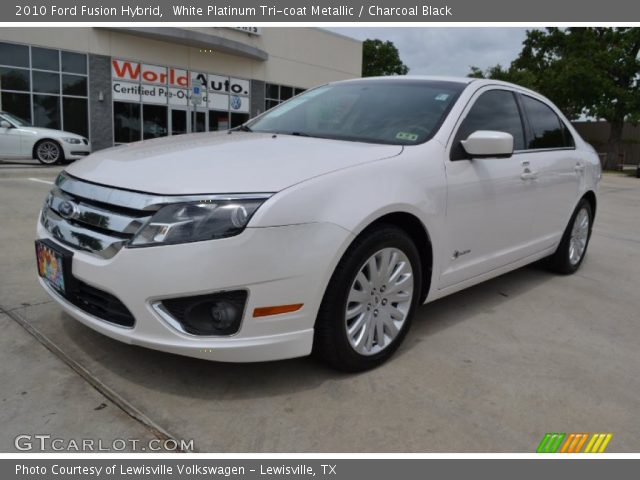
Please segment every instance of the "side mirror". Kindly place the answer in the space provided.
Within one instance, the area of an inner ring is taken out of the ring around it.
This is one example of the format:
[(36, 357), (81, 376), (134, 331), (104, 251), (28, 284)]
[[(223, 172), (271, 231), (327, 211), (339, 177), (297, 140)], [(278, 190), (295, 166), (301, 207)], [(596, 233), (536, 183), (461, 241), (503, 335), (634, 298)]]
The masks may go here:
[(13, 128), (13, 125), (7, 121), (5, 120), (1, 120), (0, 123), (0, 128), (5, 128), (10, 129), (8, 128)]
[(460, 141), (464, 149), (472, 158), (487, 158), (494, 157), (501, 158), (510, 157), (513, 153), (514, 140), (512, 135), (508, 133), (499, 131), (480, 130), (473, 132), (466, 140)]

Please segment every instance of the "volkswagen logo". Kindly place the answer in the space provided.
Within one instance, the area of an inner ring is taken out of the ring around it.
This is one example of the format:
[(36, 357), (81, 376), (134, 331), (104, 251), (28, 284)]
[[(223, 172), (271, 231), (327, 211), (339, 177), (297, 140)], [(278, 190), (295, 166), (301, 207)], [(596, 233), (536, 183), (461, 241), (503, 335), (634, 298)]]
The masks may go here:
[(239, 96), (233, 95), (230, 99), (231, 108), (235, 110), (237, 110), (241, 108), (242, 102), (241, 98)]
[(70, 219), (75, 217), (78, 213), (78, 207), (76, 204), (69, 201), (64, 201), (58, 206), (58, 211), (61, 216), (66, 219)]

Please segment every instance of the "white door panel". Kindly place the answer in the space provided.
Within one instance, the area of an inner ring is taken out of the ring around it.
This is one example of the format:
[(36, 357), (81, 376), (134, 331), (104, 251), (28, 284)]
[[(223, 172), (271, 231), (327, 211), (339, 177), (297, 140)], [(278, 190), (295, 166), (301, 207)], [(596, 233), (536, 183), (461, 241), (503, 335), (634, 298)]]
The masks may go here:
[(0, 127), (0, 156), (17, 157), (22, 155), (22, 143), (20, 131), (16, 128), (6, 128)]
[(532, 169), (537, 172), (536, 184), (538, 191), (533, 223), (533, 236), (543, 248), (545, 244), (554, 243), (561, 236), (565, 228), (573, 207), (579, 194), (581, 173), (575, 169), (581, 162), (575, 150), (556, 150), (538, 152), (529, 154)]
[(461, 160), (447, 163), (447, 178), (448, 186), (447, 201), (445, 254), (439, 287), (444, 288), (515, 261), (535, 251), (531, 241), (532, 224), (535, 200), (535, 188), (530, 181), (522, 179), (523, 169), (522, 163), (524, 155), (516, 154), (510, 158)]

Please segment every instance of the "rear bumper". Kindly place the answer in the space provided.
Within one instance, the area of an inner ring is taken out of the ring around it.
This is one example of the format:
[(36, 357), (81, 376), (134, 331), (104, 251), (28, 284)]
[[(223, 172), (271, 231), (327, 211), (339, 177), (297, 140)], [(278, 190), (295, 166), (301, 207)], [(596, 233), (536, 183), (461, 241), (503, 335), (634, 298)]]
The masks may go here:
[[(239, 362), (266, 361), (304, 356), (311, 352), (315, 319), (327, 283), (343, 247), (350, 239), (350, 232), (332, 224), (320, 223), (266, 228), (249, 228), (238, 236), (220, 240), (159, 247), (123, 249), (110, 259), (105, 259), (80, 251), (74, 251), (72, 274), (81, 281), (116, 296), (133, 314), (135, 321), (133, 328), (119, 326), (91, 315), (66, 300), (40, 278), (41, 285), (64, 310), (82, 323), (107, 336), (123, 342), (177, 354), (218, 361)], [(235, 335), (222, 337), (201, 337), (178, 331), (151, 306), (161, 299), (190, 296), (245, 288), (249, 293), (240, 329)], [(259, 307), (304, 303), (302, 309), (291, 313), (254, 318), (253, 311)], [(53, 239), (39, 224), (37, 237)]]

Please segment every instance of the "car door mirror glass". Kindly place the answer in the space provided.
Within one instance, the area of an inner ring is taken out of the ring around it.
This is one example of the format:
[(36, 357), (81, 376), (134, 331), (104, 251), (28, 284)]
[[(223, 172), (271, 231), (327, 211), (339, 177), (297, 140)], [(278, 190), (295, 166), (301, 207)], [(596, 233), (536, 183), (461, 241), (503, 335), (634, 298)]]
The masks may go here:
[(478, 130), (469, 135), (466, 140), (462, 140), (461, 143), (465, 151), (473, 158), (500, 158), (509, 157), (513, 154), (514, 148), (514, 137), (510, 133), (498, 131), (484, 130)]

